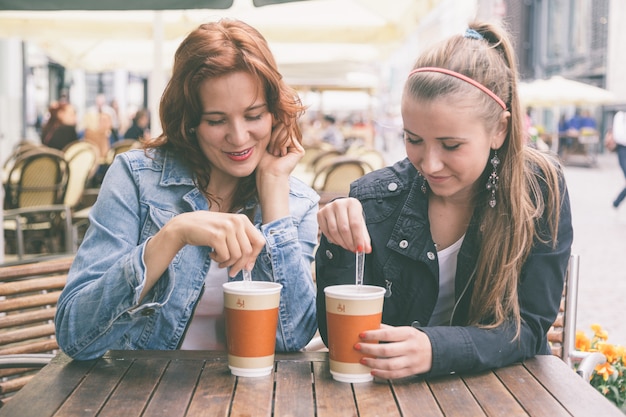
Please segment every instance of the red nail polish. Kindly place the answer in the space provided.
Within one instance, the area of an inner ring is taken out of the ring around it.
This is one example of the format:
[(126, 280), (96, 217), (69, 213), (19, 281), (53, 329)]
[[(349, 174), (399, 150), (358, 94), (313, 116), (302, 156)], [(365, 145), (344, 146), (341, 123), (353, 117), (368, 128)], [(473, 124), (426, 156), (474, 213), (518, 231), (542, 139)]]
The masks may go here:
[(359, 338), (364, 339), (366, 337), (365, 332), (364, 334), (363, 332), (359, 334)]
[(354, 345), (354, 349), (358, 351), (362, 350), (361, 349), (361, 345), (362, 344), (358, 343)]
[(357, 248), (357, 252), (362, 252), (363, 250), (363, 248), (360, 244)]
[(359, 362), (363, 365), (367, 365), (366, 362), (365, 358), (361, 358)]

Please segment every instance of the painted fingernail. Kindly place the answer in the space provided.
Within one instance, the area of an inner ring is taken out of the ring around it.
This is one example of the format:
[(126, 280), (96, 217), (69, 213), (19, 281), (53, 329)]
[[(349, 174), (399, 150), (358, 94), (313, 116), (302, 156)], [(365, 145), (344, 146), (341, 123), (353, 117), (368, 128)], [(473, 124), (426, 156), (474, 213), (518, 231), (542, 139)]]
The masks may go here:
[(354, 349), (358, 351), (362, 350), (361, 349), (361, 345), (362, 344), (358, 343), (354, 345)]
[(362, 252), (363, 250), (363, 246), (361, 245), (360, 244), (357, 248), (357, 252)]
[(364, 339), (366, 336), (367, 335), (363, 332), (359, 334), (359, 338)]
[(366, 360), (365, 358), (361, 358), (359, 362), (363, 365), (366, 365)]

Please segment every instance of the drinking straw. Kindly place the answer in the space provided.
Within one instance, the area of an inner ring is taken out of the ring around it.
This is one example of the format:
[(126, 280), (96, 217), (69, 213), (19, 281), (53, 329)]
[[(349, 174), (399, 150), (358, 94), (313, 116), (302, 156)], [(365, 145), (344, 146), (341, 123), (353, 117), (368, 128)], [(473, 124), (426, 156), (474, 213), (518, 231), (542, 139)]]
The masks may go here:
[(356, 252), (356, 285), (362, 285), (363, 283), (364, 267), (364, 251), (359, 247)]
[(250, 281), (252, 280), (251, 276), (251, 272), (249, 270), (245, 269), (242, 270), (243, 276), (243, 280), (246, 281)]

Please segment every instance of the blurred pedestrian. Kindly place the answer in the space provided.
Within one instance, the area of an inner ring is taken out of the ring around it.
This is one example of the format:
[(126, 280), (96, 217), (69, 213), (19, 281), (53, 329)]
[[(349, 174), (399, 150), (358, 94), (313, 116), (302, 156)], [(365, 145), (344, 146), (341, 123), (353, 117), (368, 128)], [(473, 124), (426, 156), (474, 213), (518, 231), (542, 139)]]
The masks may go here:
[(129, 128), (124, 134), (124, 139), (146, 140), (149, 139), (149, 112), (145, 109), (139, 109), (136, 113), (132, 120), (132, 124)]
[(49, 107), (49, 116), (48, 120), (42, 129), (41, 136), (42, 144), (55, 149), (62, 150), (68, 144), (78, 139), (76, 128), (76, 113), (72, 104), (62, 101), (51, 103)]
[[(622, 111), (618, 111), (614, 117), (612, 127), (612, 136), (615, 143), (615, 150), (618, 156), (619, 163), (625, 178), (626, 178), (626, 112)], [(619, 206), (626, 197), (626, 186), (625, 186), (614, 201), (613, 204), (614, 209), (619, 207)]]
[(337, 150), (343, 149), (344, 143), (344, 137), (342, 133), (336, 124), (336, 118), (331, 115), (324, 115), (322, 122), (323, 133), (322, 131), (322, 140), (334, 146)]

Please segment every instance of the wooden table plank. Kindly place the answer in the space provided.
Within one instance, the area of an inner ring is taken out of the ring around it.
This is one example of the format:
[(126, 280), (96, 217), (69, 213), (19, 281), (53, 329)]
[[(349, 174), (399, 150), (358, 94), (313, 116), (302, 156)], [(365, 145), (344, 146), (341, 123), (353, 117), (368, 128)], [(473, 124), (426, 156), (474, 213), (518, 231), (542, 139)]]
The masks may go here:
[(624, 417), (620, 411), (556, 357), (538, 357), (519, 364), (476, 375), (455, 375), (427, 380), (412, 378), (395, 381), (348, 384), (334, 381), (329, 373), (327, 352), (277, 354), (275, 372), (270, 376), (258, 378), (236, 378), (230, 374), (224, 352), (183, 351), (120, 351), (108, 353), (98, 361), (73, 361), (63, 354), (58, 356), (0, 410), (0, 417), (124, 416), (155, 415), (195, 417), (204, 416), (353, 416), (486, 416), (528, 416), (536, 417), (585, 416)]
[(500, 380), (515, 397), (528, 414), (532, 416), (563, 417), (567, 417), (571, 416), (559, 403), (556, 399), (549, 394), (534, 377), (527, 370), (522, 364), (512, 366), (499, 369), (494, 371)]
[[(563, 372), (564, 368), (564, 363), (554, 356), (548, 355), (536, 356), (535, 360), (525, 362), (524, 365), (538, 380), (543, 386), (547, 388), (562, 405), (574, 416), (598, 416), (607, 417), (611, 416), (624, 417), (624, 414), (611, 402), (605, 398), (593, 387), (589, 384), (578, 384), (572, 383), (573, 379), (581, 377), (569, 368), (570, 373)], [(554, 378), (554, 375), (559, 375), (561, 378)]]
[(360, 417), (395, 416), (400, 416), (400, 410), (399, 412), (389, 381), (382, 382), (374, 382), (358, 383), (352, 384), (359, 414)]
[(187, 417), (226, 416), (229, 410), (234, 388), (235, 387), (236, 377), (232, 376), (226, 362), (212, 361), (205, 363), (203, 370), (187, 413)]
[(145, 416), (181, 417), (185, 416), (203, 365), (204, 361), (196, 360), (176, 360), (171, 361), (165, 372), (144, 413)]
[(142, 359), (134, 359), (124, 378), (113, 393), (98, 417), (117, 417), (121, 416), (128, 417), (141, 416), (142, 412), (149, 401), (154, 390), (158, 384), (163, 373), (167, 367), (169, 362), (157, 359)]
[(425, 381), (417, 378), (412, 378), (393, 381), (391, 383), (400, 411), (404, 417), (442, 417), (444, 416), (437, 402), (436, 402), (428, 385)]
[(45, 417), (52, 416), (80, 383), (88, 371), (95, 365), (96, 361), (73, 361), (65, 355), (61, 355), (54, 358), (51, 363), (38, 372), (35, 378), (11, 398), (10, 402), (0, 410), (0, 416), (31, 417)]
[(433, 379), (428, 381), (431, 390), (446, 417), (483, 417), (485, 414), (463, 381), (457, 375), (452, 375)]
[(297, 417), (315, 416), (315, 407), (313, 395), (313, 376), (310, 362), (281, 362), (277, 363), (277, 371), (275, 377), (275, 393), (274, 416)]
[(501, 382), (493, 372), (485, 372), (480, 374), (465, 376), (463, 378), (464, 382), (480, 405), (484, 412), (489, 416), (525, 417), (529, 416), (507, 389), (503, 386)]
[(333, 380), (329, 370), (329, 363), (313, 362), (313, 368), (315, 387), (315, 394), (317, 409), (317, 417), (329, 417), (339, 415), (347, 417), (357, 417), (358, 415), (354, 397), (351, 385)]
[(104, 359), (97, 362), (96, 364), (86, 376), (79, 389), (74, 392), (54, 416), (57, 417), (72, 417), (82, 415), (96, 414), (103, 406), (113, 391), (132, 363), (131, 361), (126, 361), (122, 367), (119, 363), (114, 363), (109, 359)]
[(255, 416), (260, 417), (265, 416), (270, 417), (272, 413), (273, 390), (274, 384), (274, 371), (272, 374), (262, 377), (249, 378), (237, 377), (237, 379), (230, 416)]

